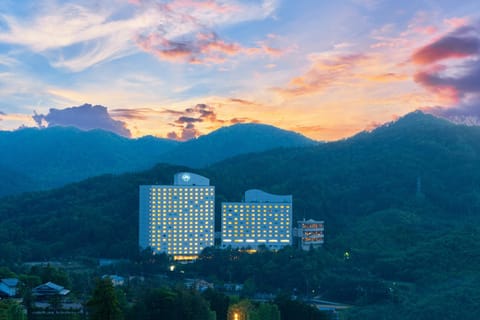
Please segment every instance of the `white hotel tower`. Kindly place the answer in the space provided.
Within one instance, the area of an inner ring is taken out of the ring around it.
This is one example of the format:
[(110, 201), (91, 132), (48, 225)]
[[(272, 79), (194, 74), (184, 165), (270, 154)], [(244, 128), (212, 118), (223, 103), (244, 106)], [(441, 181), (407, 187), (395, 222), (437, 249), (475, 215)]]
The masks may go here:
[(192, 173), (182, 172), (174, 175), (174, 185), (140, 185), (139, 230), (139, 247), (144, 248), (151, 247), (153, 252), (171, 254), (175, 260), (195, 260), (204, 248), (214, 245), (214, 207), (215, 191), (214, 186), (210, 186), (209, 179)]
[(270, 249), (277, 250), (286, 245), (291, 245), (292, 241), (292, 195), (286, 195), (283, 196), (270, 194), (256, 189), (245, 191), (245, 202), (226, 202), (222, 203), (222, 230), (221, 235), (222, 243), (222, 247), (243, 248), (247, 248), (255, 249), (260, 245), (264, 245)]

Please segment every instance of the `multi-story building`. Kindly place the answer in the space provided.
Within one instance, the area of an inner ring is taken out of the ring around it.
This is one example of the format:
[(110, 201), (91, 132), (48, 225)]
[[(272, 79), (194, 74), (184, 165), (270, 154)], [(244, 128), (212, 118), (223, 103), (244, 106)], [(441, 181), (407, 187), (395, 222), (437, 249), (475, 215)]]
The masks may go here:
[(308, 220), (298, 221), (298, 226), (296, 230), (296, 235), (299, 239), (298, 244), (300, 248), (304, 250), (308, 250), (311, 248), (317, 248), (322, 246), (324, 242), (324, 221), (317, 221), (310, 219)]
[(173, 256), (175, 260), (194, 260), (204, 248), (214, 245), (214, 210), (215, 191), (214, 186), (210, 186), (209, 179), (202, 176), (186, 172), (174, 174), (174, 185), (140, 185), (139, 232), (139, 247), (144, 248), (150, 247), (155, 253), (165, 253)]
[(245, 197), (244, 202), (226, 202), (222, 203), (222, 222), (221, 241), (224, 248), (230, 246), (234, 248), (256, 249), (260, 245), (264, 245), (270, 249), (277, 250), (292, 243), (291, 225), (292, 217), (292, 195), (274, 195), (256, 189), (245, 191)]

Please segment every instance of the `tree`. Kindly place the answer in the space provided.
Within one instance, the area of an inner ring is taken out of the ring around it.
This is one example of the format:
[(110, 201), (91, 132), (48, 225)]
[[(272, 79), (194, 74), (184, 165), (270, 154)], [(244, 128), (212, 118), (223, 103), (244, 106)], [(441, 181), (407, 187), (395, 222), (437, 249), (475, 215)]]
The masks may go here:
[(91, 320), (118, 320), (123, 318), (123, 315), (121, 311), (119, 302), (113, 285), (111, 279), (106, 278), (104, 279), (99, 279), (94, 290), (92, 298), (87, 302), (87, 306), (89, 310)]
[(0, 319), (11, 320), (23, 320), (25, 319), (25, 315), (22, 307), (16, 302), (12, 300), (1, 300), (0, 303)]
[(230, 298), (224, 294), (209, 288), (202, 294), (205, 299), (210, 303), (210, 309), (216, 313), (216, 320), (226, 320), (227, 318), (228, 309), (230, 302)]
[(251, 314), (250, 320), (280, 320), (280, 312), (277, 306), (277, 305), (269, 303), (261, 303)]

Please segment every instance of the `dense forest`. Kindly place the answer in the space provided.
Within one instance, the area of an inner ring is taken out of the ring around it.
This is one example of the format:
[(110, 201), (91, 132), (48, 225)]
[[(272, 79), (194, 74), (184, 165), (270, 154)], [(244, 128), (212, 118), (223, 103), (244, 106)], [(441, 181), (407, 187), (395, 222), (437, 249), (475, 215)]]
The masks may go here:
[[(266, 251), (251, 255), (235, 252), (207, 249), (199, 260), (186, 270), (218, 281), (239, 281), (249, 288), (269, 292), (313, 292), (323, 297), (356, 306), (348, 312), (351, 319), (476, 319), (479, 312), (480, 254), (480, 128), (456, 125), (416, 111), (395, 122), (341, 141), (300, 148), (286, 148), (232, 158), (194, 172), (207, 176), (216, 187), (216, 206), (223, 201), (239, 201), (246, 189), (259, 188), (271, 193), (294, 195), (294, 219), (310, 218), (326, 220), (326, 243), (323, 249), (305, 253), (288, 247), (277, 254)], [(148, 171), (132, 174), (100, 176), (58, 189), (3, 198), (0, 204), (0, 259), (6, 264), (24, 261), (79, 256), (134, 258), (137, 254), (138, 184), (171, 184), (174, 173), (192, 169), (161, 164)]]

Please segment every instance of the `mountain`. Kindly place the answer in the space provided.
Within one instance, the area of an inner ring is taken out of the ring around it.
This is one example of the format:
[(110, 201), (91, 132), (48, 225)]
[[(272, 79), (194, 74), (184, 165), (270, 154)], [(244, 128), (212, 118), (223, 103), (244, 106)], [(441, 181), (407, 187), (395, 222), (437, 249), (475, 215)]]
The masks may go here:
[(254, 124), (250, 125), (237, 125), (220, 129), (208, 135), (184, 143), (150, 136), (134, 139), (129, 139), (103, 130), (82, 131), (72, 127), (54, 127), (45, 129), (27, 128), (15, 131), (0, 131), (0, 150), (5, 150), (0, 159), (0, 167), (5, 169), (0, 176), (12, 183), (0, 185), (0, 196), (22, 192), (52, 188), (98, 175), (109, 173), (115, 174), (132, 171), (144, 170), (160, 162), (188, 165), (194, 167), (201, 167), (234, 155), (262, 151), (282, 147), (313, 145), (315, 142), (299, 134), (279, 129), (271, 126)]
[(221, 128), (209, 134), (193, 139), (181, 144), (167, 153), (161, 158), (162, 162), (187, 166), (193, 168), (201, 168), (214, 163), (240, 154), (255, 153), (277, 148), (300, 147), (316, 145), (318, 142), (307, 138), (299, 133), (283, 130), (270, 125), (258, 124), (237, 124), (235, 125)]
[(4, 167), (9, 173), (9, 184), (3, 183), (0, 187), (0, 195), (12, 194), (17, 192), (50, 188), (60, 186), (70, 182), (79, 181), (95, 175), (107, 173), (119, 173), (131, 171), (145, 170), (155, 164), (160, 155), (175, 147), (178, 143), (174, 141), (149, 137), (145, 137), (138, 139), (128, 139), (109, 132), (99, 130), (83, 131), (70, 127), (53, 127), (48, 129), (28, 128), (12, 131), (0, 131), (0, 148), (3, 152), (0, 161), (0, 167)]
[[(241, 272), (219, 272), (217, 268), (229, 268), (220, 262), (200, 271), (195, 264), (190, 267), (206, 277), (217, 277), (227, 273), (229, 278), (217, 278), (221, 281), (254, 281), (260, 289), (266, 280), (258, 276), (257, 269), (268, 275), (283, 265), (296, 266), (301, 272), (299, 277), (283, 274), (290, 278), (288, 290), (306, 286), (315, 289), (324, 299), (356, 305), (349, 313), (351, 319), (383, 319), (386, 314), (389, 319), (476, 319), (480, 294), (480, 182), (480, 128), (458, 125), (417, 112), (369, 132), (364, 132), (346, 140), (300, 148), (285, 148), (234, 157), (194, 172), (207, 176), (216, 187), (217, 227), (221, 201), (240, 201), (245, 189), (258, 188), (271, 193), (293, 194), (294, 220), (309, 218), (326, 220), (326, 243), (324, 249), (307, 255), (312, 261), (301, 262), (294, 252), (279, 255), (289, 261), (254, 261), (255, 257), (248, 255)], [(3, 198), (0, 204), (0, 261), (12, 262), (84, 255), (102, 257), (133, 257), (137, 256), (138, 222), (138, 185), (152, 183), (171, 184), (174, 173), (190, 169), (183, 167), (161, 164), (148, 171), (119, 175), (104, 175), (53, 190)], [(226, 261), (232, 264), (231, 253), (226, 252)]]
[[(207, 176), (216, 187), (216, 206), (222, 201), (240, 201), (245, 190), (256, 188), (276, 194), (294, 194), (294, 219), (309, 218), (326, 220), (330, 240), (346, 230), (355, 229), (356, 223), (374, 213), (392, 209), (410, 212), (423, 223), (438, 223), (443, 227), (477, 218), (480, 207), (480, 128), (455, 125), (443, 120), (416, 112), (368, 133), (363, 133), (346, 140), (301, 148), (286, 148), (235, 157), (195, 172)], [(0, 226), (17, 226), (15, 236), (23, 234), (22, 243), (28, 247), (28, 242), (41, 243), (46, 256), (82, 253), (87, 254), (120, 256), (136, 250), (138, 203), (138, 185), (143, 184), (171, 184), (174, 173), (191, 169), (164, 164), (147, 171), (133, 174), (100, 176), (54, 190), (4, 198), (0, 206)], [(58, 245), (51, 247), (52, 237), (57, 236)]]

